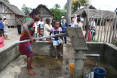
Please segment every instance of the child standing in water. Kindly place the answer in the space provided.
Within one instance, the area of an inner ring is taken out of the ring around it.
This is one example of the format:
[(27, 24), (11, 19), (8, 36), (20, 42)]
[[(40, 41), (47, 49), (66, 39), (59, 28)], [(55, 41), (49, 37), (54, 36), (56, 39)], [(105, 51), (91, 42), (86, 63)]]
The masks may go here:
[[(52, 38), (53, 46), (54, 46), (54, 50), (56, 57), (57, 60), (58, 58), (58, 57), (57, 53), (58, 55), (57, 50), (57, 46), (60, 45), (60, 51), (59, 49), (60, 53), (59, 51), (61, 57), (62, 55), (63, 57), (62, 52), (62, 47), (63, 41), (62, 40), (62, 36), (60, 37), (56, 37)], [(52, 29), (51, 27), (50, 34), (51, 36), (51, 34), (54, 35), (62, 33), (62, 28), (58, 26), (60, 26), (60, 25), (59, 21), (55, 21), (55, 25)]]
[(30, 13), (31, 19), (26, 22), (23, 26), (24, 31), (22, 33), (20, 37), (20, 41), (30, 39), (31, 41), (31, 42), (27, 42), (21, 43), (19, 45), (19, 51), (23, 54), (27, 56), (27, 67), (28, 71), (27, 74), (32, 75), (36, 74), (36, 72), (35, 72), (30, 69), (35, 68), (31, 66), (31, 64), (33, 53), (31, 45), (31, 43), (32, 42), (35, 42), (36, 40), (35, 36), (34, 38), (33, 35), (35, 31), (34, 27), (33, 26), (36, 21), (39, 21), (40, 15), (40, 14), (37, 10), (33, 9), (34, 10)]

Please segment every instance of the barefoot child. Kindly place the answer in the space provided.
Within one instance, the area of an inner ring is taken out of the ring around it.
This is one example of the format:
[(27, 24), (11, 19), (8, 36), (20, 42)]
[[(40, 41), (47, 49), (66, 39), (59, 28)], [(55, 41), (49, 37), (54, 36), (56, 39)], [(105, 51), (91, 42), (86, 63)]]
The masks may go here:
[(33, 37), (34, 31), (35, 30), (33, 26), (36, 21), (39, 21), (40, 14), (37, 10), (33, 9), (34, 10), (30, 13), (31, 19), (26, 22), (23, 26), (24, 31), (22, 33), (20, 37), (20, 41), (30, 39), (31, 41), (31, 42), (27, 42), (21, 43), (19, 45), (19, 51), (23, 54), (27, 56), (27, 67), (28, 71), (27, 74), (32, 75), (36, 74), (37, 73), (31, 70), (33, 67), (32, 68), (31, 64), (33, 53), (31, 46), (31, 43), (32, 42), (36, 41), (36, 39), (37, 38)]
[[(53, 46), (54, 46), (54, 50), (56, 58), (57, 59), (58, 59), (57, 50), (57, 46), (60, 45), (60, 56), (62, 56), (62, 43), (63, 45), (62, 40), (62, 36), (60, 37), (56, 37), (52, 38)], [(51, 27), (50, 34), (51, 35), (52, 34), (53, 35), (62, 33), (62, 30), (60, 26), (59, 28), (60, 24), (59, 21), (55, 21), (55, 25), (52, 29)]]

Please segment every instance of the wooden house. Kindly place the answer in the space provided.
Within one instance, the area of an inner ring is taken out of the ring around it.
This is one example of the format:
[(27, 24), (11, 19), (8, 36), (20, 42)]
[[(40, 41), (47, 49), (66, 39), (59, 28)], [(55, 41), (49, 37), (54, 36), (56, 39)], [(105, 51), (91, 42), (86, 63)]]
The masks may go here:
[(0, 0), (0, 17), (4, 18), (3, 17), (5, 16), (6, 17), (9, 24), (8, 26), (11, 26), (16, 27), (17, 25), (17, 20), (23, 20), (24, 16), (24, 13), (21, 11), (15, 6), (10, 4), (10, 3)]
[(45, 5), (39, 4), (41, 5), (38, 5), (36, 9), (42, 14), (39, 16), (43, 17), (45, 23), (45, 19), (49, 18), (51, 21), (51, 23), (54, 17), (54, 15)]

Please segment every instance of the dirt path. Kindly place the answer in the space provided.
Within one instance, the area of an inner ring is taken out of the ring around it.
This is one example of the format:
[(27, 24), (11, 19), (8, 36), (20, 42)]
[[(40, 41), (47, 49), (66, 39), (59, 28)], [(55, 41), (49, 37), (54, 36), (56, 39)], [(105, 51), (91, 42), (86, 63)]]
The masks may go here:
[(19, 34), (18, 36), (17, 28), (9, 28), (9, 32), (8, 36), (9, 40), (6, 40), (4, 41), (5, 45), (6, 46), (18, 40), (19, 40), (20, 36)]

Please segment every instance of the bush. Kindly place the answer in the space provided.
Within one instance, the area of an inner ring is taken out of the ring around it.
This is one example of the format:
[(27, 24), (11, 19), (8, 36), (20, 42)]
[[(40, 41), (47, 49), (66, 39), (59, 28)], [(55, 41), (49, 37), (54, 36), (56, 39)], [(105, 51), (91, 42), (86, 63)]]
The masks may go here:
[(116, 46), (117, 46), (117, 39), (113, 39), (115, 40), (112, 40), (112, 44)]

